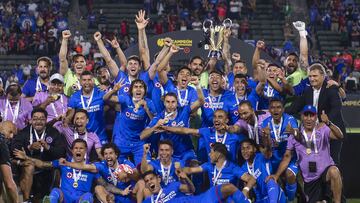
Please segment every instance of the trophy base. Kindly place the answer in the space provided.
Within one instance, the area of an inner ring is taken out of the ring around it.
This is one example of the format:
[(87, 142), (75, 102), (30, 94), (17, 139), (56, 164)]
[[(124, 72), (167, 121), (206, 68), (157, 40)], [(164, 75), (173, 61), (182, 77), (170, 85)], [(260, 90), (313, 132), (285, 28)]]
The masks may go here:
[(221, 59), (222, 57), (222, 52), (219, 50), (212, 50), (210, 51), (209, 52), (208, 57), (210, 58), (214, 58)]

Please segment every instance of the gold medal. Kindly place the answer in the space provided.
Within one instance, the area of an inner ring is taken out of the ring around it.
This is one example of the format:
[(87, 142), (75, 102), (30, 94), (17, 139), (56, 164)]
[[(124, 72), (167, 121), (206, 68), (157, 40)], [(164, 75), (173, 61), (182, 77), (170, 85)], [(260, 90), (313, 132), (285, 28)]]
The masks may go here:
[(308, 148), (307, 147), (306, 152), (308, 155), (311, 154), (311, 150), (312, 149)]
[(76, 182), (74, 182), (73, 185), (74, 188), (77, 188), (78, 187), (78, 183)]
[(166, 124), (170, 121), (169, 120), (168, 118), (164, 118), (164, 124)]
[(59, 99), (59, 95), (56, 94), (54, 95), (51, 96), (55, 99), (53, 100), (58, 100)]

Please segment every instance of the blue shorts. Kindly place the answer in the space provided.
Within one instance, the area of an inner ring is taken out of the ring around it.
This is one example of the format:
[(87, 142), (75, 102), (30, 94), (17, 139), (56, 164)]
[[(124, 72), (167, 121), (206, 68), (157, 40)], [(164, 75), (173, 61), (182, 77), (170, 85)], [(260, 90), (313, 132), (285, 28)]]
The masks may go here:
[(115, 195), (115, 203), (131, 203), (132, 202), (130, 198), (126, 196), (119, 195)]
[[(298, 164), (297, 166), (296, 160), (292, 159), (288, 165), (288, 168), (287, 169), (291, 171), (296, 177), (299, 171)], [(278, 162), (271, 162), (272, 166), (272, 170), (275, 172), (277, 171), (278, 167), (280, 164), (281, 160)]]
[(92, 195), (92, 194), (88, 192), (86, 193), (78, 191), (74, 191), (70, 192), (66, 191), (62, 191), (62, 192), (64, 199), (63, 203), (78, 203), (80, 199), (84, 200), (88, 200), (89, 202), (93, 202)]
[(211, 187), (210, 189), (203, 193), (199, 195), (193, 196), (186, 196), (173, 199), (171, 202), (176, 203), (195, 203), (193, 202), (200, 203), (219, 203), (224, 201), (222, 201), (221, 192), (221, 186), (213, 186), (215, 187)]
[(121, 153), (120, 154), (119, 158), (122, 159), (122, 158), (127, 159), (129, 155), (130, 156), (132, 155), (134, 159), (135, 165), (136, 165), (140, 164), (142, 159), (143, 153), (143, 148), (144, 142), (140, 142), (132, 143), (121, 140), (114, 140), (115, 145), (119, 148)]
[(197, 160), (197, 158), (195, 153), (193, 149), (189, 150), (188, 150), (184, 152), (180, 155), (173, 155), (173, 158), (180, 160), (184, 163), (187, 164), (187, 161), (193, 160)]

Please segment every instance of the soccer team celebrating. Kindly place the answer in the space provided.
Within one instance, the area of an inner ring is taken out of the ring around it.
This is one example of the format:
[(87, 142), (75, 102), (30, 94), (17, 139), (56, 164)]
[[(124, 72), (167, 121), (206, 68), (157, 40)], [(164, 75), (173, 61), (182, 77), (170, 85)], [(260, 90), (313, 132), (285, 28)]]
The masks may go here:
[[(59, 54), (60, 68), (58, 72), (51, 75), (52, 63), (48, 57), (40, 57), (37, 62), (38, 79), (30, 80), (22, 87), (13, 82), (3, 92), (0, 102), (1, 119), (0, 127), (1, 161), (1, 174), (6, 190), (7, 202), (19, 202), (18, 190), (22, 192), (23, 202), (45, 202), (56, 203), (99, 202), (108, 203), (147, 202), (151, 203), (176, 202), (242, 202), (293, 202), (296, 198), (302, 202), (332, 201), (336, 203), (344, 202), (342, 179), (339, 168), (342, 139), (346, 133), (341, 114), (341, 102), (345, 96), (338, 84), (326, 75), (326, 67), (319, 62), (309, 64), (305, 24), (299, 21), (293, 23), (300, 35), (300, 53), (289, 53), (282, 65), (259, 58), (265, 44), (262, 40), (257, 42), (252, 61), (252, 67), (248, 67), (238, 53), (230, 53), (230, 30), (225, 31), (222, 59), (212, 58), (204, 59), (199, 56), (191, 56), (189, 63), (175, 70), (171, 70), (171, 58), (181, 50), (170, 38), (165, 38), (163, 48), (150, 56), (145, 29), (148, 23), (144, 11), (139, 11), (135, 21), (138, 29), (139, 55), (126, 58), (116, 39), (104, 39), (100, 32), (94, 33), (94, 39), (107, 65), (97, 67), (94, 73), (85, 69), (87, 59), (79, 53), (68, 60), (68, 43), (72, 34), (67, 30), (62, 32), (62, 41)], [(105, 40), (110, 43), (120, 63), (120, 67), (104, 45)]]

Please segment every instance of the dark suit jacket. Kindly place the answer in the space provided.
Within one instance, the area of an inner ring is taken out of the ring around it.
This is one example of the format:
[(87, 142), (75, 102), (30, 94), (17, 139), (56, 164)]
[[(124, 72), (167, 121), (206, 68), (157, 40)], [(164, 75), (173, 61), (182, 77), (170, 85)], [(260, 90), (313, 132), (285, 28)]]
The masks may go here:
[[(321, 121), (320, 116), (323, 110), (325, 111), (331, 121), (340, 128), (344, 135), (346, 131), (341, 111), (342, 105), (341, 99), (338, 93), (338, 88), (334, 86), (330, 87), (331, 88), (326, 88), (326, 83), (324, 82), (320, 92), (318, 103), (318, 115), (319, 121)], [(294, 115), (298, 113), (302, 110), (305, 105), (313, 105), (313, 88), (308, 88), (303, 95), (299, 96), (285, 111), (290, 114)]]

